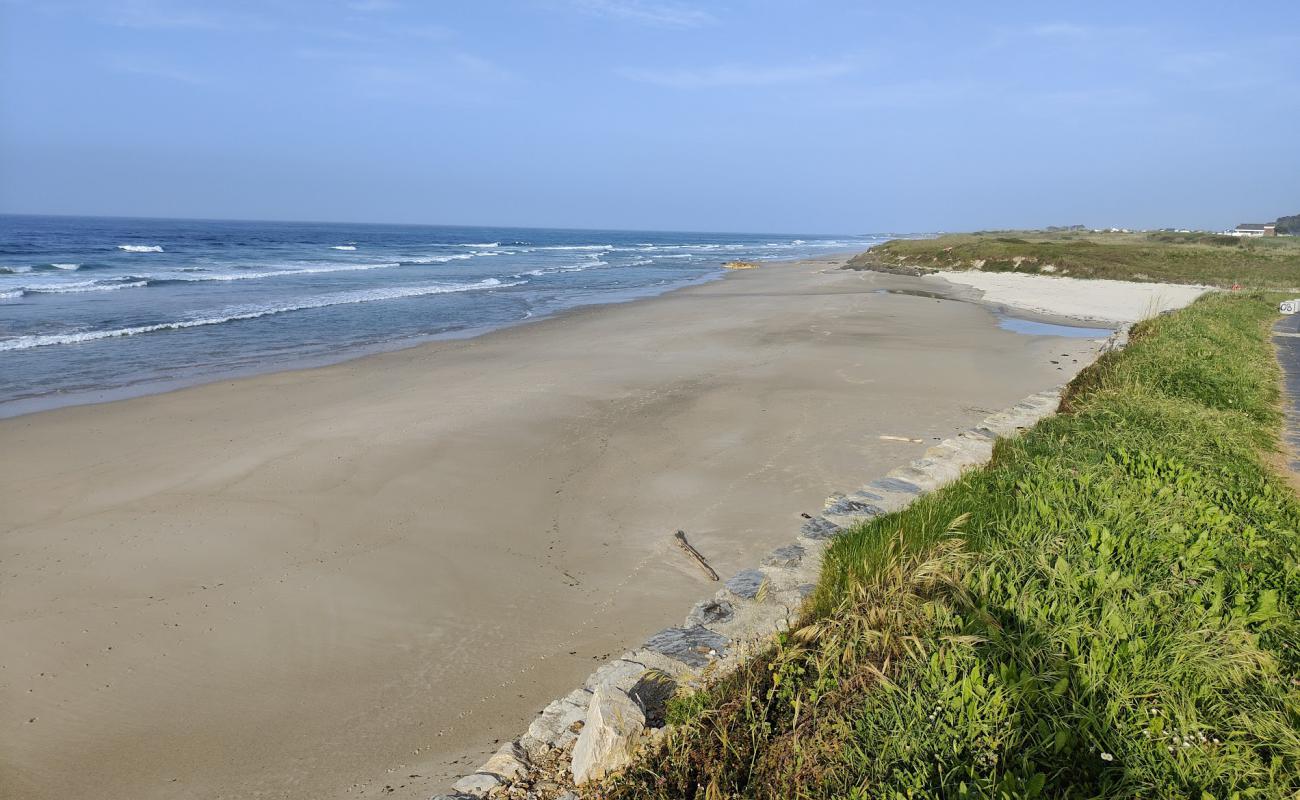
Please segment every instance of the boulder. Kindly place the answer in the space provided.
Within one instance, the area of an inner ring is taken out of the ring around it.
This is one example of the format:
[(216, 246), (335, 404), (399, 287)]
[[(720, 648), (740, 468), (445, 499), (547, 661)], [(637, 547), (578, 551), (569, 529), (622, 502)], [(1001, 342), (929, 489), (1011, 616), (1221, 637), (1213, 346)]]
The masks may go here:
[(571, 759), (571, 767), (575, 782), (579, 785), (602, 778), (626, 766), (632, 758), (645, 725), (645, 716), (640, 707), (628, 694), (612, 687), (598, 686), (593, 694), (586, 716), (586, 722), (574, 746)]

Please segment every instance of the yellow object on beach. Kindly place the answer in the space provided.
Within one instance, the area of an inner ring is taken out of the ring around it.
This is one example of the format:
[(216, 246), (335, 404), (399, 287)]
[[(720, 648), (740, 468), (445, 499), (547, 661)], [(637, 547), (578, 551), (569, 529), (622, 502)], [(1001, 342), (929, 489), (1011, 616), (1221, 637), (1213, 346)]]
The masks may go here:
[(756, 269), (759, 265), (757, 263), (744, 261), (732, 261), (724, 264), (723, 267), (727, 269), (736, 270)]

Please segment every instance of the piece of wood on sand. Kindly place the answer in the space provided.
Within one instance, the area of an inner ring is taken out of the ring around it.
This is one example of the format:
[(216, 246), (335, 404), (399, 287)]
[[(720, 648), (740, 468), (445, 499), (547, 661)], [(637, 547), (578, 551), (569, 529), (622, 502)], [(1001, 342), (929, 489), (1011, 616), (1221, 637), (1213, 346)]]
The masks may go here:
[(718, 575), (701, 554), (688, 542), (684, 531), (678, 530), (674, 535), (674, 537), (681, 548), (698, 563), (713, 581), (720, 580)]

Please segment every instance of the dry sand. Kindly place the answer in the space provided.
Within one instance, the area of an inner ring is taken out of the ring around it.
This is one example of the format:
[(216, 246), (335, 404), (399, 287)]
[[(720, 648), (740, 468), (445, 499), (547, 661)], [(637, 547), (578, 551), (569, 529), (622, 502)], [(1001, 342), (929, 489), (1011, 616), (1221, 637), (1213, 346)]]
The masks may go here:
[(1014, 273), (971, 271), (942, 271), (934, 274), (950, 283), (979, 290), (985, 303), (1008, 306), (1039, 313), (1112, 323), (1132, 323), (1165, 311), (1183, 307), (1212, 288), (1204, 286), (1157, 283), (1140, 283), (1110, 280), (1093, 280)]
[[(26, 798), (325, 798), (369, 796), (426, 797), (523, 727), (546, 702), (576, 686), (602, 659), (681, 619), (692, 602), (716, 590), (669, 539), (680, 527), (725, 577), (793, 537), (803, 511), (816, 512), (829, 492), (853, 489), (993, 411), (1065, 380), (1091, 358), (1095, 342), (1013, 335), (982, 306), (878, 291), (933, 287), (937, 282), (874, 273), (828, 270), (826, 261), (759, 268), (643, 302), (586, 309), (470, 340), (440, 342), (323, 368), (259, 376), (101, 405), (69, 408), (0, 421), (0, 643), (0, 794)], [(879, 439), (882, 434), (922, 439), (922, 444)]]

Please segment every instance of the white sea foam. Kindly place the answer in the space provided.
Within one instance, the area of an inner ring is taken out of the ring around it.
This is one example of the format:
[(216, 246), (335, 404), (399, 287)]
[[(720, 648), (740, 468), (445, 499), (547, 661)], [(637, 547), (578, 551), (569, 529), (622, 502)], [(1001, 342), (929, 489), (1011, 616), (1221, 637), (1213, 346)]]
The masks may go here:
[(358, 248), (354, 245), (337, 245), (330, 248), (332, 249), (344, 251), (354, 251)]
[(608, 266), (608, 262), (601, 260), (596, 260), (591, 262), (562, 266), (536, 269), (521, 273), (521, 275), (532, 276), (541, 276), (549, 274), (584, 271), (588, 269), (596, 268), (604, 266)]
[(53, 263), (49, 266), (62, 270), (77, 270), (82, 266), (77, 263)]
[(474, 254), (457, 254), (457, 255), (426, 257), (422, 258), (405, 260), (403, 263), (412, 264), (420, 264), (443, 263), (454, 260), (465, 260), (474, 258)]
[(117, 248), (126, 252), (143, 253), (156, 253), (163, 252), (163, 247), (156, 245), (143, 245), (119, 244)]
[(251, 271), (241, 272), (217, 273), (189, 276), (165, 275), (150, 275), (149, 278), (190, 282), (231, 281), (258, 279), (291, 275), (332, 273), (392, 268), (402, 266), (397, 262), (383, 262), (385, 263), (338, 266), (307, 267), (255, 272)]
[(493, 242), (489, 243), (462, 243), (457, 246), (463, 247), (486, 248), (494, 248), (500, 246), (500, 242)]
[(470, 284), (439, 284), (414, 287), (362, 290), (325, 295), (285, 304), (233, 306), (219, 311), (215, 315), (155, 324), (112, 329), (84, 331), (72, 333), (22, 336), (0, 340), (0, 351), (21, 350), (45, 346), (71, 344), (171, 330), (178, 330), (252, 319), (289, 312), (333, 306), (507, 287), (518, 283), (505, 283), (493, 277)]
[(90, 282), (83, 284), (53, 284), (22, 287), (23, 293), (52, 294), (78, 293), (110, 291), (133, 288), (141, 288), (149, 285), (147, 280), (113, 283), (104, 283)]
[(616, 249), (611, 245), (574, 245), (570, 246), (541, 246), (530, 248), (531, 250), (578, 251), (588, 250), (595, 251), (606, 251)]
[(23, 290), (17, 288), (16, 290), (0, 291), (0, 299), (15, 299), (23, 296)]

